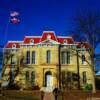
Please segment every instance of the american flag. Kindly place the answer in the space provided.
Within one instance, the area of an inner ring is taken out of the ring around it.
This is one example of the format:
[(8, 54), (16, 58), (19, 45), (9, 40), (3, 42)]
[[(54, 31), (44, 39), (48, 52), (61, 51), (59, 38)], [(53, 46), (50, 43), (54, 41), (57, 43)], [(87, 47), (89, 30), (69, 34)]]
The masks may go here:
[(10, 21), (12, 22), (10, 23), (17, 24), (21, 21), (19, 19), (14, 17), (14, 19), (13, 17)]
[(9, 16), (14, 17), (19, 15), (19, 12), (14, 11), (9, 14), (11, 15)]

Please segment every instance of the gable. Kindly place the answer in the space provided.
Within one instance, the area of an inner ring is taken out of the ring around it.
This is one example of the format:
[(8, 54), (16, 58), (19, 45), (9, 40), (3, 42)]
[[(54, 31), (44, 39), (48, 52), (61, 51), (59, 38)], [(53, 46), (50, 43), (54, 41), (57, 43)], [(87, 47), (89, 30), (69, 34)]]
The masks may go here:
[(57, 41), (57, 39), (55, 35), (55, 32), (53, 31), (44, 31), (42, 36), (41, 41), (47, 40), (48, 36), (50, 36), (52, 40)]

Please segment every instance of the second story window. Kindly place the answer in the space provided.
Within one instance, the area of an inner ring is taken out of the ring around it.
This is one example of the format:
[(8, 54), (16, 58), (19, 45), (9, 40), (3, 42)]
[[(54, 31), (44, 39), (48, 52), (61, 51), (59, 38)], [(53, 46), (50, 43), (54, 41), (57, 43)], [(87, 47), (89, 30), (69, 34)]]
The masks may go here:
[(46, 62), (49, 63), (50, 63), (51, 55), (51, 53), (49, 49), (46, 54)]
[(67, 52), (63, 51), (62, 53), (61, 51), (61, 63), (64, 64), (70, 64), (70, 52), (68, 50)]
[(85, 55), (82, 55), (82, 64), (86, 64), (86, 60)]
[(36, 64), (36, 52), (34, 51), (32, 51), (32, 64)]
[(26, 54), (26, 64), (30, 64), (30, 51), (27, 51)]
[(17, 64), (17, 59), (15, 55), (12, 55), (11, 58), (11, 64)]
[(66, 53), (65, 52), (61, 52), (61, 63), (64, 64), (66, 63)]
[(70, 64), (70, 53), (71, 52), (67, 51), (67, 60), (66, 58), (67, 62), (66, 60), (67, 64)]

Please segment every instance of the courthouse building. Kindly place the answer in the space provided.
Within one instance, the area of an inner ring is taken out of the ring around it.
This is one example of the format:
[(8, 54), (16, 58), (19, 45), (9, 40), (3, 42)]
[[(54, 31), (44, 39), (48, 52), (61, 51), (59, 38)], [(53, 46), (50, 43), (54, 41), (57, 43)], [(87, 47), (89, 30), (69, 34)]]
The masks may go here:
[(79, 42), (75, 42), (73, 38), (70, 36), (56, 36), (55, 32), (53, 31), (44, 31), (42, 35), (43, 36), (25, 36), (23, 41), (8, 41), (8, 42), (5, 46), (4, 50), (4, 54), (3, 59), (4, 59), (2, 69), (2, 86), (10, 82), (13, 82), (18, 85), (22, 88), (25, 88), (31, 86), (39, 86), (40, 88), (45, 87), (53, 87), (51, 88), (59, 87), (63, 88), (64, 87), (76, 88), (79, 84), (82, 89), (87, 83), (92, 84), (93, 82), (92, 75), (91, 60), (89, 53), (89, 44), (85, 42), (83, 43)]

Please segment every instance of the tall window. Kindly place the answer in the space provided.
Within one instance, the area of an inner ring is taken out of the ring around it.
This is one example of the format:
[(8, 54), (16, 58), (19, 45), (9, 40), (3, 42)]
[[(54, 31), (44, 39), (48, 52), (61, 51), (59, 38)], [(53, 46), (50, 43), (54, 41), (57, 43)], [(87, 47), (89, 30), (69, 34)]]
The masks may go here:
[(63, 86), (66, 82), (66, 76), (65, 78), (66, 74), (66, 73), (67, 72), (63, 71), (61, 73), (61, 81)]
[(85, 64), (86, 62), (85, 55), (82, 55), (82, 64)]
[(26, 64), (30, 64), (30, 51), (27, 51), (26, 54)]
[(67, 72), (67, 82), (71, 82), (72, 80), (72, 73), (71, 72)]
[(83, 84), (86, 84), (87, 82), (86, 72), (81, 73), (83, 74)]
[(26, 81), (30, 80), (29, 79), (29, 73), (30, 72), (26, 71)]
[(67, 64), (70, 64), (70, 53), (71, 52), (67, 51), (67, 62), (66, 60)]
[(50, 49), (49, 51), (48, 49), (46, 56), (46, 62), (49, 63), (50, 63), (51, 55)]
[(32, 64), (35, 64), (36, 62), (36, 52), (34, 51), (32, 51)]
[(66, 53), (65, 52), (61, 52), (61, 60), (62, 58), (61, 63), (64, 64), (66, 63)]
[(61, 63), (64, 64), (70, 64), (70, 52), (68, 50), (67, 52), (63, 51), (62, 53), (61, 51)]
[(35, 73), (36, 72), (32, 71), (31, 76), (31, 82), (34, 86), (35, 80)]

